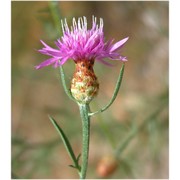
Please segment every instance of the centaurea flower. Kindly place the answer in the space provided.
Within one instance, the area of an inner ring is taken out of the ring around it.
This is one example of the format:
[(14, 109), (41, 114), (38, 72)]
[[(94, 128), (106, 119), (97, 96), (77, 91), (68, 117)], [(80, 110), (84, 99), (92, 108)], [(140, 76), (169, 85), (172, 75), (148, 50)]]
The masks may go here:
[[(105, 41), (103, 29), (103, 21), (101, 17), (98, 25), (94, 16), (93, 16), (91, 29), (87, 29), (87, 21), (86, 17), (80, 18), (79, 17), (77, 22), (74, 17), (70, 29), (66, 21), (61, 21), (62, 26), (63, 36), (55, 42), (57, 49), (52, 48), (45, 43), (41, 39), (41, 43), (45, 46), (38, 52), (52, 57), (48, 59), (35, 67), (37, 69), (47, 66), (52, 65), (56, 67), (60, 66), (60, 71), (62, 83), (66, 94), (78, 104), (82, 121), (82, 159), (80, 167), (79, 162), (80, 154), (76, 157), (73, 151), (68, 139), (63, 131), (54, 119), (50, 115), (49, 117), (51, 121), (60, 135), (67, 150), (73, 162), (71, 166), (77, 169), (80, 177), (80, 179), (85, 179), (88, 165), (89, 144), (90, 136), (90, 117), (98, 113), (106, 110), (114, 101), (120, 88), (124, 70), (124, 63), (123, 63), (116, 85), (115, 90), (111, 99), (108, 104), (98, 111), (92, 112), (90, 110), (89, 104), (92, 99), (97, 95), (99, 88), (99, 84), (96, 76), (93, 69), (94, 64), (95, 60), (107, 65), (112, 65), (104, 59), (107, 58), (113, 60), (127, 61), (126, 57), (123, 57), (118, 51), (121, 49), (128, 39), (127, 37), (119, 41), (114, 44), (112, 39), (106, 42)], [(75, 71), (71, 82), (71, 86), (70, 91), (66, 85), (64, 72), (62, 66), (66, 61), (72, 59), (75, 63)]]
[(74, 98), (80, 103), (85, 104), (90, 102), (97, 93), (99, 88), (99, 84), (93, 70), (94, 61), (98, 61), (107, 65), (112, 65), (105, 60), (107, 58), (113, 60), (127, 61), (126, 57), (123, 56), (118, 52), (123, 46), (128, 39), (127, 37), (113, 44), (113, 40), (105, 41), (103, 29), (103, 20), (101, 17), (99, 25), (97, 23), (96, 17), (93, 16), (92, 23), (92, 28), (90, 29), (87, 28), (87, 21), (86, 17), (78, 18), (77, 23), (74, 17), (70, 28), (69, 28), (66, 20), (61, 22), (62, 26), (63, 36), (54, 43), (58, 49), (52, 48), (45, 43), (41, 39), (41, 42), (44, 46), (44, 48), (40, 49), (39, 52), (46, 55), (51, 56), (51, 58), (34, 67), (37, 69), (47, 66), (51, 65), (51, 64), (55, 67), (62, 66), (67, 60), (72, 59), (76, 65), (76, 69), (72, 80), (71, 87), (71, 92)]

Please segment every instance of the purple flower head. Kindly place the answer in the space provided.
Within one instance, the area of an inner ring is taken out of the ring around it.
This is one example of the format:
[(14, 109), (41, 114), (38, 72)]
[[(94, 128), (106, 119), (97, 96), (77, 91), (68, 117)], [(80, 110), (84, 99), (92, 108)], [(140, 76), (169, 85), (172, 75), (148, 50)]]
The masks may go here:
[(46, 55), (50, 56), (52, 57), (48, 59), (35, 67), (37, 69), (53, 64), (54, 68), (63, 65), (69, 58), (75, 61), (82, 60), (86, 61), (91, 60), (96, 60), (108, 65), (110, 64), (103, 59), (108, 58), (112, 60), (116, 60), (127, 61), (126, 57), (121, 56), (118, 50), (120, 50), (128, 39), (127, 37), (113, 44), (113, 40), (105, 41), (103, 29), (103, 20), (104, 19), (100, 18), (99, 26), (96, 21), (96, 17), (93, 16), (92, 21), (92, 28), (87, 30), (87, 21), (86, 17), (78, 18), (77, 23), (74, 17), (70, 28), (69, 28), (66, 21), (61, 21), (63, 33), (63, 36), (55, 42), (58, 49), (54, 49), (46, 44), (41, 40), (41, 42), (44, 46), (44, 48), (40, 49), (39, 52)]

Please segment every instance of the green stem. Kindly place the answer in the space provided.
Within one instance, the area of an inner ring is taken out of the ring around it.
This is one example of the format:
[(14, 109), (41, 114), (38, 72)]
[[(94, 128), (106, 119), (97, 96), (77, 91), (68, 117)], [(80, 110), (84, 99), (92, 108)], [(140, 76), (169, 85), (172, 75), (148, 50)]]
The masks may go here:
[(88, 165), (88, 160), (89, 148), (90, 132), (90, 119), (88, 115), (89, 109), (89, 105), (85, 104), (79, 104), (80, 113), (82, 121), (82, 132), (83, 136), (82, 151), (82, 159), (81, 170), (80, 177), (81, 179), (85, 179), (86, 177), (86, 173)]
[(101, 109), (95, 112), (91, 113), (89, 113), (89, 116), (96, 115), (94, 114), (100, 113), (104, 111), (110, 107), (116, 98), (120, 88), (123, 76), (125, 64), (123, 62), (122, 68), (121, 66), (120, 72), (116, 85), (113, 95), (111, 99), (108, 104)]

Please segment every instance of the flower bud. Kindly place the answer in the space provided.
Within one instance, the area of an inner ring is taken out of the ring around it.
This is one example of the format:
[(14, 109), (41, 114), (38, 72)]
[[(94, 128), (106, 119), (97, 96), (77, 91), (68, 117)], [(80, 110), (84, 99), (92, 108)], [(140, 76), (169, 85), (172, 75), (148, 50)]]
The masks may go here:
[(77, 60), (79, 61), (75, 61), (76, 65), (75, 74), (74, 72), (73, 78), (71, 82), (71, 91), (72, 95), (79, 103), (86, 104), (90, 103), (91, 100), (97, 95), (99, 88), (99, 84), (93, 70), (94, 60)]
[(101, 178), (105, 178), (109, 176), (116, 170), (118, 165), (118, 161), (116, 160), (114, 156), (110, 155), (106, 155), (108, 156), (104, 156), (99, 162), (96, 169), (97, 173)]

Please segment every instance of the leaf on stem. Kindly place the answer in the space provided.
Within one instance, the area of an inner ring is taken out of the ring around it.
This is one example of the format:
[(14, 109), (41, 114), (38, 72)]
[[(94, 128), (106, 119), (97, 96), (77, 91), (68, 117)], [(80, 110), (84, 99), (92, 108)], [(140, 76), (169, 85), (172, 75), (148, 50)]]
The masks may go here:
[(63, 87), (65, 92), (70, 99), (76, 102), (74, 98), (71, 93), (71, 92), (68, 88), (66, 84), (65, 75), (62, 65), (61, 67), (60, 65), (59, 70), (60, 74)]
[(70, 166), (75, 168), (79, 170), (77, 171), (80, 171), (80, 167), (78, 163), (79, 157), (79, 155), (76, 159), (76, 157), (71, 146), (69, 141), (62, 129), (57, 123), (54, 119), (55, 118), (52, 118), (49, 114), (49, 118), (52, 123), (58, 132), (60, 136), (67, 151), (70, 157), (74, 163), (74, 165), (70, 165)]
[(90, 116), (91, 116), (104, 111), (110, 107), (116, 98), (120, 88), (124, 72), (125, 63), (124, 65), (124, 62), (121, 68), (120, 72), (116, 85), (113, 95), (111, 99), (108, 104), (98, 111), (91, 113), (87, 114)]
[(80, 153), (77, 157), (76, 161), (77, 159), (77, 163), (78, 162), (81, 156), (81, 155)]

